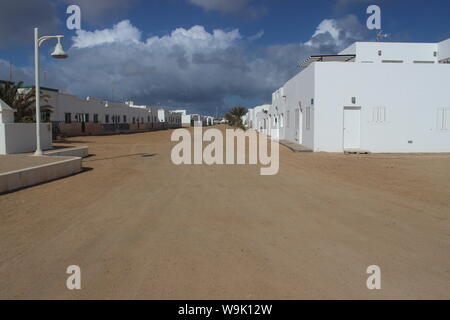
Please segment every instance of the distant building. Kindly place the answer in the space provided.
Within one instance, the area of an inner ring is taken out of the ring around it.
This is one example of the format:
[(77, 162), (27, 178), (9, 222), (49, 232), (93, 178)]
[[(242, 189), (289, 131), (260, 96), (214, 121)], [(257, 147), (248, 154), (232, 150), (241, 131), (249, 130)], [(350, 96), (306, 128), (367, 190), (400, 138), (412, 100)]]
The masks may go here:
[(174, 110), (174, 112), (179, 113), (181, 114), (182, 120), (181, 119), (182, 127), (188, 128), (186, 127), (191, 127), (191, 115), (189, 115), (187, 114), (187, 110)]
[[(58, 92), (59, 90), (48, 88), (42, 88), (43, 93), (48, 97), (47, 101), (41, 101), (42, 105), (47, 104), (52, 107), (52, 111), (41, 114), (42, 122), (51, 122), (53, 126), (53, 133), (69, 136), (90, 135), (99, 135), (119, 133), (130, 133), (181, 127), (181, 116), (170, 111), (150, 106), (139, 106), (130, 101), (123, 103), (111, 102), (96, 98), (87, 97), (86, 99), (82, 99), (70, 94)], [(31, 90), (32, 86), (24, 86), (21, 91)]]

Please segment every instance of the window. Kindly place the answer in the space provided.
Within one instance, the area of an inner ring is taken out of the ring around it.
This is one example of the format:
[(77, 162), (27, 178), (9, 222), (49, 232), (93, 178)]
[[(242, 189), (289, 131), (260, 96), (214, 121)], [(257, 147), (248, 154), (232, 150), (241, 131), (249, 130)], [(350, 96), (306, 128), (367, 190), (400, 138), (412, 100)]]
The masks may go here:
[(72, 121), (72, 117), (71, 113), (65, 113), (65, 122), (66, 124), (70, 124)]
[(306, 112), (305, 117), (306, 117), (305, 122), (305, 126), (307, 130), (311, 129), (311, 107), (306, 107), (305, 110), (305, 114)]
[(132, 119), (132, 123), (135, 124), (136, 123), (136, 119), (134, 116)]
[(109, 115), (105, 115), (105, 123), (109, 123)]
[(372, 109), (372, 123), (385, 123), (386, 121), (386, 108), (384, 107), (375, 107), (373, 108)]
[(280, 117), (280, 128), (283, 128), (284, 126), (284, 114), (282, 113)]
[(127, 116), (125, 115), (123, 115), (123, 123), (127, 123)]
[(445, 131), (450, 130), (450, 108), (440, 108), (438, 109), (437, 122), (437, 130), (441, 131)]
[(405, 61), (401, 60), (382, 60), (383, 63), (402, 63)]
[(144, 118), (142, 117), (141, 119), (141, 123), (144, 123)]
[(84, 122), (88, 123), (89, 121), (89, 114), (85, 114), (84, 117)]
[(436, 62), (432, 61), (414, 61), (415, 64), (433, 64)]
[(78, 113), (75, 115), (75, 121), (79, 123), (84, 122), (84, 114)]
[(147, 121), (147, 122), (151, 122), (151, 120), (150, 116), (148, 116)]
[(50, 111), (42, 111), (41, 114), (41, 121), (44, 122), (48, 122), (50, 121), (50, 117), (51, 115)]
[(96, 123), (100, 122), (99, 121), (98, 118), (98, 114), (94, 114), (93, 118), (93, 122)]

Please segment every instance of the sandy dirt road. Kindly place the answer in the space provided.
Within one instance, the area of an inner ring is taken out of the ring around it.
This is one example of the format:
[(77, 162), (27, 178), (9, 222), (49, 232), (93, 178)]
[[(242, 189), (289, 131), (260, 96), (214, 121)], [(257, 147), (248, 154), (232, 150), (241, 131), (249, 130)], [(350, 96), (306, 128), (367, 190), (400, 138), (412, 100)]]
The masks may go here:
[[(133, 135), (71, 138), (73, 145), (88, 145), (93, 156), (84, 160), (83, 165), (90, 170), (75, 176), (0, 196), (0, 298), (7, 299), (350, 299), (408, 299), (450, 299), (450, 155), (373, 155), (347, 156), (339, 154), (296, 154), (284, 148), (280, 149), (280, 173), (275, 176), (259, 176), (259, 166), (174, 166), (170, 159), (170, 130)], [(369, 291), (366, 286), (366, 267), (378, 264), (382, 270), (382, 291)], [(68, 265), (79, 265), (82, 271), (82, 291), (70, 291), (65, 288)]]

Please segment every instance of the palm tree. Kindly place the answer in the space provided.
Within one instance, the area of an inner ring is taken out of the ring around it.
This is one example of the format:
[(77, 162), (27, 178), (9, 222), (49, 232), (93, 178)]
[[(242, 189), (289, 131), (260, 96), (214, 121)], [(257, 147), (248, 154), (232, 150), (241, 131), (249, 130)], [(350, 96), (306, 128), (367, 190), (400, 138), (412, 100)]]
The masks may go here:
[[(35, 116), (35, 88), (27, 89), (20, 92), (19, 90), (22, 86), (23, 82), (14, 83), (12, 82), (4, 81), (0, 83), (0, 98), (7, 104), (12, 108), (16, 110), (15, 115), (15, 122), (34, 122)], [(41, 112), (51, 113), (52, 108), (50, 105), (46, 104), (46, 105), (41, 106)], [(41, 99), (47, 103), (49, 97), (41, 93)]]
[(245, 126), (243, 124), (242, 117), (246, 115), (248, 110), (244, 107), (239, 107), (239, 106), (231, 109), (225, 116), (225, 120), (227, 120), (232, 127), (239, 129), (246, 130)]

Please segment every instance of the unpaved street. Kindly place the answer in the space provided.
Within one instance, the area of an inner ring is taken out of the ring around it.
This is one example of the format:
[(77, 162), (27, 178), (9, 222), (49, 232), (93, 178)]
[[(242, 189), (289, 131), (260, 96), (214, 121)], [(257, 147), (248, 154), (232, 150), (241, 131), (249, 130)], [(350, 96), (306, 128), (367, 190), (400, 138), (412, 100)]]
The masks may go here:
[[(174, 166), (170, 159), (170, 130), (132, 135), (70, 138), (73, 145), (88, 145), (93, 156), (84, 160), (85, 172), (75, 176), (0, 196), (0, 298), (55, 299), (270, 299), (427, 298), (450, 299), (450, 155), (385, 155), (297, 154), (280, 147), (280, 173), (275, 176), (259, 176), (259, 166)], [(382, 269), (382, 291), (369, 291), (366, 286), (366, 267), (377, 264)], [(82, 274), (82, 291), (66, 290), (66, 268), (70, 265), (80, 265)]]

